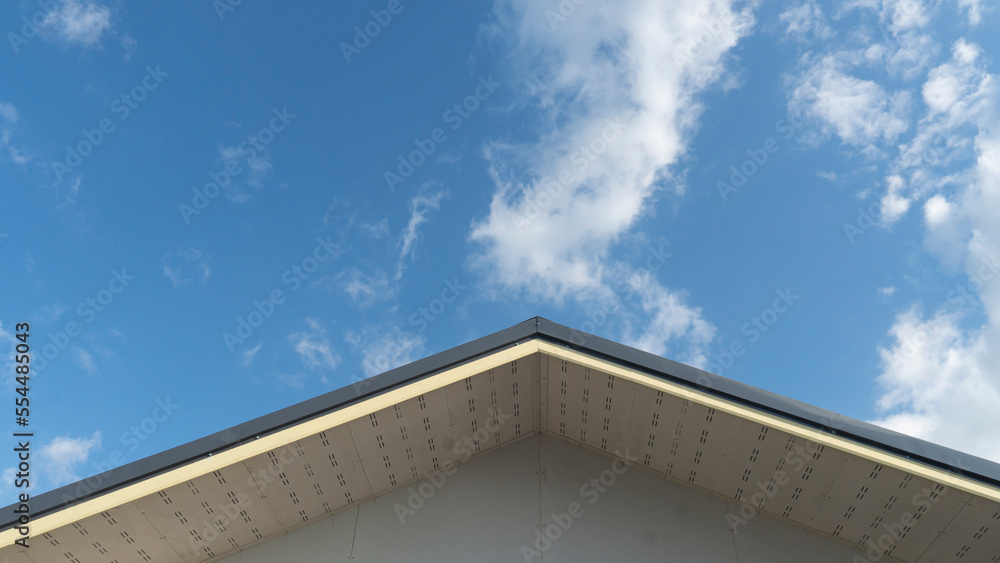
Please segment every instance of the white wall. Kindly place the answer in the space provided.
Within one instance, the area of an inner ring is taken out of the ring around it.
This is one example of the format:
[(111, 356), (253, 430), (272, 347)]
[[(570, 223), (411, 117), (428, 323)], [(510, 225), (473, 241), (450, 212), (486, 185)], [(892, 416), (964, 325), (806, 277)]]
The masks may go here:
[[(391, 561), (476, 562), (529, 561), (546, 563), (598, 561), (660, 561), (729, 563), (836, 562), (849, 563), (859, 551), (758, 514), (732, 534), (726, 514), (739, 515), (737, 506), (687, 486), (681, 485), (554, 438), (533, 436), (458, 467), (452, 475), (439, 474), (439, 486), (425, 480), (225, 559), (226, 563), (323, 562), (367, 563)], [(556, 541), (538, 541), (539, 531), (544, 525)], [(411, 500), (415, 511), (398, 514)]]

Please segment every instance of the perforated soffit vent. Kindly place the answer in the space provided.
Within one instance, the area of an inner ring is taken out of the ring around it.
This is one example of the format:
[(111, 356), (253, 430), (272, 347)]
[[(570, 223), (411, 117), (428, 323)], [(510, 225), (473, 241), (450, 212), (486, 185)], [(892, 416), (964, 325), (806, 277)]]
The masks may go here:
[[(228, 438), (267, 423), (279, 429), (181, 463), (149, 468), (147, 459), (124, 468), (119, 480), (138, 473), (140, 479), (57, 509), (55, 491), (46, 498), (54, 508), (32, 522), (33, 546), (27, 553), (11, 545), (18, 535), (9, 523), (0, 535), (0, 555), (15, 561), (209, 561), (410, 483), (450, 463), (458, 463), (540, 431), (609, 455), (628, 455), (650, 471), (761, 510), (777, 518), (900, 561), (1000, 560), (1000, 491), (990, 477), (970, 478), (940, 460), (900, 453), (899, 443), (916, 443), (921, 451), (957, 459), (955, 452), (889, 433), (896, 444), (875, 444), (870, 438), (850, 439), (826, 430), (833, 415), (809, 423), (810, 407), (676, 364), (536, 318), (523, 324), (376, 378), (365, 396), (343, 400), (345, 389), (226, 432)], [(855, 421), (835, 420), (847, 431), (883, 433)], [(1000, 475), (994, 464), (965, 456), (962, 463)], [(274, 424), (283, 416), (294, 423)], [(711, 387), (699, 389), (699, 377)]]

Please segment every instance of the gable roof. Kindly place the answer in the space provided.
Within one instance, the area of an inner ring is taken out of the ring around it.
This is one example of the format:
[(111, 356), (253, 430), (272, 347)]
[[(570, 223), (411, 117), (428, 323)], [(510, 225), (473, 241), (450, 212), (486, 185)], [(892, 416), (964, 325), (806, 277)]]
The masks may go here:
[[(57, 560), (71, 550), (84, 562), (96, 536), (103, 548), (132, 561), (136, 552), (150, 560), (210, 561), (421, 478), (445, 464), (482, 454), (529, 435), (544, 433), (611, 455), (635, 455), (648, 470), (758, 508), (775, 517), (849, 543), (864, 545), (870, 521), (896, 522), (919, 511), (914, 495), (921, 494), (923, 509), (891, 547), (881, 548), (881, 554), (902, 561), (951, 560), (957, 554), (1000, 554), (1000, 465), (859, 421), (535, 317), (507, 329), (105, 473), (32, 498), (32, 548), (25, 553), (11, 545), (18, 536), (13, 505), (5, 509), (0, 552), (15, 561)], [(977, 538), (974, 531), (991, 524), (995, 531)], [(795, 477), (796, 486), (780, 486), (784, 476)], [(781, 469), (795, 450), (799, 461)], [(319, 483), (329, 483), (319, 495), (313, 491)]]

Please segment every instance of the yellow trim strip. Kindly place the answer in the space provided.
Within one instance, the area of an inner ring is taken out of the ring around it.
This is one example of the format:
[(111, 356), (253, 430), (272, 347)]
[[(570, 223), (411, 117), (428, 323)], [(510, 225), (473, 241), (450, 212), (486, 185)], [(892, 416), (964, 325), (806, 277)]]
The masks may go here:
[(657, 378), (633, 369), (544, 341), (538, 341), (539, 351), (554, 357), (577, 363), (649, 387), (691, 400), (727, 413), (765, 425), (884, 465), (898, 469), (995, 502), (1000, 502), (1000, 489), (869, 446), (818, 430), (814, 428), (730, 401), (701, 391)]
[[(530, 355), (538, 351), (538, 340), (534, 339), (423, 379), (306, 422), (285, 429), (188, 464), (33, 520), (30, 525), (32, 535), (36, 536), (116, 507), (269, 451), (367, 415), (501, 365)], [(0, 532), (0, 546), (12, 545), (21, 535), (14, 528)]]

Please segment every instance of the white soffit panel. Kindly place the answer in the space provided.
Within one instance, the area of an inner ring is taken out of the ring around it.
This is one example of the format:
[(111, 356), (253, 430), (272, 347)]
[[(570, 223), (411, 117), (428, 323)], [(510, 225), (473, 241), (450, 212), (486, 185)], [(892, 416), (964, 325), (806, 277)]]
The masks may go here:
[(439, 467), (441, 463), (450, 456), (450, 448), (453, 441), (444, 389), (437, 389), (347, 423), (357, 447), (363, 467), (374, 492), (386, 490)]
[(134, 505), (128, 504), (82, 520), (59, 530), (43, 534), (31, 541), (31, 546), (27, 553), (34, 561), (43, 562), (87, 563), (91, 561), (148, 562), (177, 561), (177, 556), (169, 544), (162, 539), (161, 534), (150, 525)]
[(848, 455), (835, 449), (822, 446), (752, 421), (740, 419), (727, 455), (715, 490), (733, 499), (804, 525), (810, 524), (847, 462)]
[[(679, 481), (687, 482), (755, 507), (779, 518), (830, 536), (878, 557), (901, 561), (958, 561), (964, 558), (1000, 563), (1000, 503), (970, 494), (971, 490), (995, 496), (997, 492), (989, 486), (765, 413), (662, 380), (581, 353), (541, 343), (540, 349), (551, 356), (542, 364), (550, 366), (546, 375), (548, 396), (548, 433), (611, 454), (614, 449), (580, 439), (588, 435), (584, 414), (595, 399), (607, 402), (608, 417), (603, 418), (599, 436), (618, 436), (628, 427), (628, 453), (640, 464)], [(622, 380), (632, 383), (632, 404), (595, 389), (594, 381), (618, 386)], [(711, 479), (699, 480), (701, 464), (716, 469), (705, 474)]]
[(931, 563), (952, 562), (960, 559), (964, 561), (981, 561), (985, 563), (1000, 563), (1000, 504), (977, 497), (972, 497), (945, 529), (916, 561), (920, 563)]
[(550, 359), (547, 390), (547, 423), (549, 432), (603, 451), (614, 451), (627, 443), (628, 427), (636, 384), (605, 373), (596, 372), (579, 364)]
[(345, 426), (339, 426), (298, 441), (285, 447), (248, 459), (244, 463), (266, 502), (283, 526), (287, 528), (341, 509), (371, 496), (372, 492), (349, 431)]
[(243, 464), (235, 464), (133, 501), (146, 520), (157, 529), (184, 562), (197, 562), (245, 546), (282, 530), (281, 526), (269, 507), (262, 499), (255, 483)]
[(637, 385), (631, 420), (631, 431), (628, 444), (629, 452), (638, 458), (637, 462), (676, 479), (709, 489), (717, 480), (737, 422), (736, 417), (679, 397), (641, 385)]
[[(490, 447), (534, 433), (533, 411), (535, 402), (533, 381), (534, 377), (531, 358), (512, 362), (452, 384), (445, 388), (456, 443), (461, 442), (465, 447), (462, 452), (470, 451), (474, 453)], [(479, 443), (480, 437), (487, 434), (486, 443)]]
[(956, 490), (951, 490), (940, 484), (865, 459), (851, 458), (812, 524), (814, 528), (867, 549), (875, 547), (881, 555), (888, 555), (910, 561), (915, 560), (954, 517), (972, 495)]

